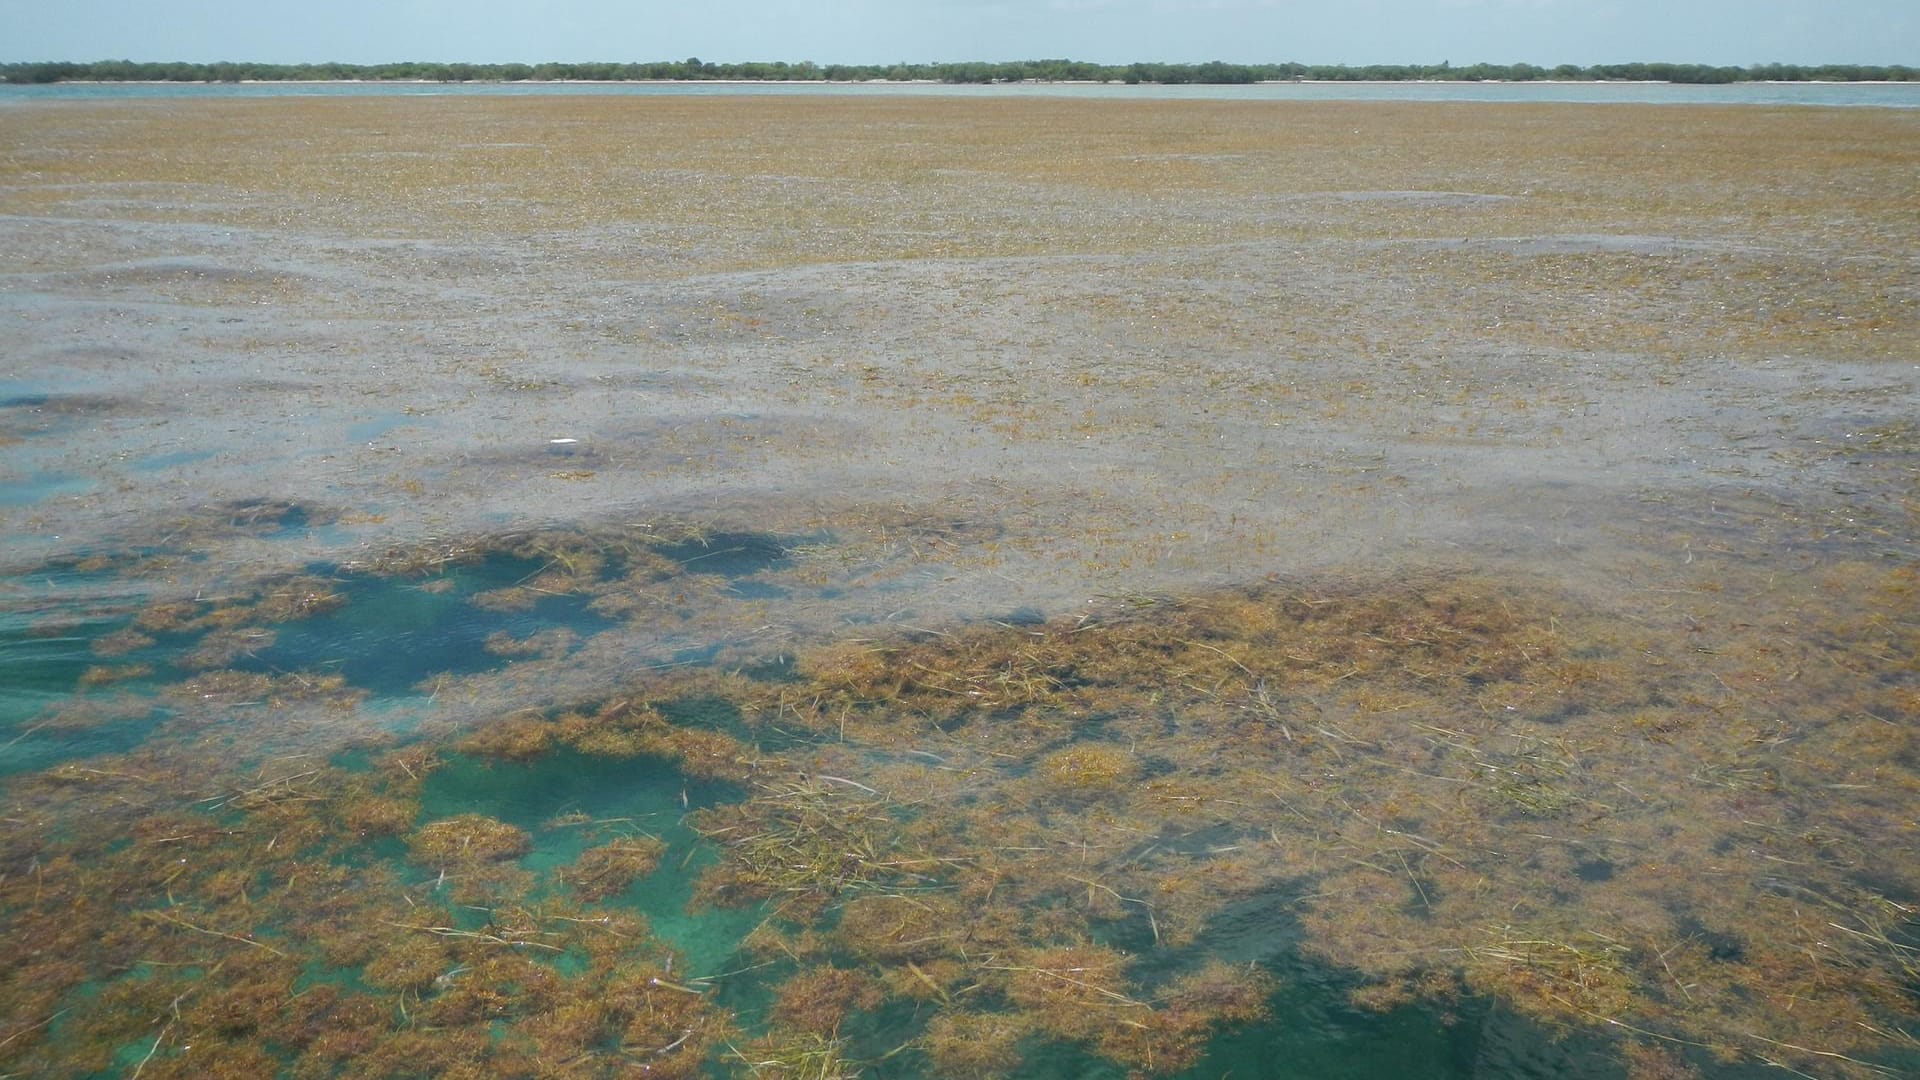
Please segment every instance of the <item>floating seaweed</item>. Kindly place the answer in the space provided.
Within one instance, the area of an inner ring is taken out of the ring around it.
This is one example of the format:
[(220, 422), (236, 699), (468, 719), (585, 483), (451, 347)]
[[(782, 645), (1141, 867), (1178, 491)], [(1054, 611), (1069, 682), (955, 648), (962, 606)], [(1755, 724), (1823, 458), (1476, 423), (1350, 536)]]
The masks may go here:
[[(654, 1075), (694, 1075), (715, 1065), (763, 1076), (887, 1075), (924, 1066), (955, 1076), (1016, 1076), (1036, 1044), (1067, 1044), (1141, 1076), (1176, 1073), (1202, 1060), (1215, 1032), (1259, 1022), (1277, 986), (1260, 954), (1229, 963), (1209, 944), (1237, 904), (1284, 913), (1301, 953), (1353, 974), (1350, 1002), (1373, 1010), (1491, 998), (1550, 1028), (1611, 1033), (1639, 1076), (1681, 1075), (1719, 1061), (1784, 1062), (1813, 1075), (1888, 1077), (1908, 1052), (1920, 934), (1913, 866), (1872, 856), (1920, 799), (1906, 730), (1920, 629), (1891, 614), (1915, 589), (1906, 568), (1833, 563), (1808, 599), (1775, 598), (1795, 624), (1708, 622), (1704, 604), (1670, 627), (1577, 604), (1541, 586), (1443, 570), (1385, 581), (1323, 579), (1111, 605), (1070, 619), (983, 624), (855, 642), (795, 643), (778, 681), (680, 667), (636, 673), (612, 696), (498, 715), (454, 744), (468, 771), (569, 761), (743, 785), (738, 798), (687, 806), (681, 840), (575, 810), (511, 821), (476, 805), (424, 812), (442, 749), (432, 740), (345, 759), (220, 760), (177, 738), (21, 775), (8, 789), (22, 822), (1, 848), (0, 917), (13, 940), (42, 943), (5, 957), (0, 991), (11, 1004), (0, 1050), (12, 1069), (246, 1070), (270, 1059), (286, 1075), (518, 1069), (538, 1058), (593, 1076), (645, 1064)], [(752, 920), (728, 984), (760, 991), (722, 996), (710, 972), (685, 972), (632, 904), (660, 874), (682, 878), (695, 921), (738, 908)], [(218, 669), (189, 675), (162, 692), (183, 708), (351, 707), (362, 695), (344, 676)], [(541, 544), (546, 558), (584, 590), (610, 571), (605, 546)], [(274, 625), (251, 601), (184, 639), (204, 650)], [(195, 605), (143, 614), (151, 638), (208, 616)], [(124, 638), (105, 650), (143, 659), (157, 646)]]

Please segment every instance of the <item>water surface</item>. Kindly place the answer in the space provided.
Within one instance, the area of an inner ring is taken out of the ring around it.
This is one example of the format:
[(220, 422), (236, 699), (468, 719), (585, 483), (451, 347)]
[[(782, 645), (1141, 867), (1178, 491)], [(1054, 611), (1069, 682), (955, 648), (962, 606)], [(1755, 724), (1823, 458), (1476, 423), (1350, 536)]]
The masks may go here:
[(40, 86), (0, 86), (0, 104), (53, 100), (113, 100), (137, 98), (208, 98), (310, 96), (575, 95), (704, 96), (754, 95), (849, 96), (1056, 97), (1107, 100), (1204, 100), (1284, 102), (1335, 101), (1733, 105), (1920, 108), (1920, 83), (1740, 83), (1707, 85), (1644, 83), (1483, 83), (1449, 82), (1318, 82), (1205, 85), (1026, 83), (967, 85), (921, 83), (730, 82), (641, 83), (407, 83), (403, 82), (188, 84), (158, 83), (65, 83)]

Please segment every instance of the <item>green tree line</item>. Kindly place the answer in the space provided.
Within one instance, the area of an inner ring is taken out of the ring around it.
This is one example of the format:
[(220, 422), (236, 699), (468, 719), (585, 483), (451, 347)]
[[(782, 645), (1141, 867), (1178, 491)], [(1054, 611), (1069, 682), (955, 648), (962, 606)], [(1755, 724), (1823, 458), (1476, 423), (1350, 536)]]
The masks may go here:
[(1909, 66), (1768, 64), (1742, 67), (1652, 62), (1544, 67), (1530, 64), (1386, 65), (1233, 64), (1216, 61), (1194, 64), (1140, 63), (1109, 65), (1060, 59), (1015, 61), (875, 64), (829, 64), (774, 62), (712, 63), (692, 58), (674, 61), (476, 64), (416, 61), (366, 65), (335, 63), (296, 64), (99, 61), (85, 62), (21, 62), (0, 64), (0, 80), (16, 85), (76, 81), (216, 82), (353, 80), (376, 81), (518, 81), (777, 80), (820, 81), (914, 80), (959, 84), (1072, 81), (1172, 84), (1231, 84), (1305, 79), (1327, 81), (1489, 80), (1518, 81), (1622, 80), (1701, 84), (1759, 81), (1920, 81), (1920, 70)]

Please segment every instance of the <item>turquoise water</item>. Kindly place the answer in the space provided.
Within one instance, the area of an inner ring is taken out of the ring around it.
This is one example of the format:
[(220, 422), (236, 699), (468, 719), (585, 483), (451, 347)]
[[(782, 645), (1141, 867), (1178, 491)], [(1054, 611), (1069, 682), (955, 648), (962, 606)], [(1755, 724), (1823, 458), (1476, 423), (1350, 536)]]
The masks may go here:
[[(1354, 980), (1297, 954), (1290, 895), (1236, 906), (1191, 949), (1160, 960), (1174, 967), (1201, 954), (1261, 964), (1278, 976), (1280, 986), (1270, 1003), (1274, 1021), (1215, 1035), (1204, 1062), (1178, 1075), (1192, 1080), (1225, 1076), (1307, 1080), (1371, 1080), (1382, 1077), (1624, 1080), (1624, 1064), (1595, 1038), (1562, 1038), (1488, 1002), (1468, 1000), (1449, 1013), (1414, 1005), (1382, 1014), (1359, 1010), (1346, 1002)], [(457, 756), (429, 777), (424, 803), (426, 819), (476, 812), (528, 829), (535, 846), (519, 865), (545, 874), (571, 863), (586, 845), (578, 828), (552, 823), (568, 814), (609, 821), (668, 842), (658, 869), (607, 903), (644, 912), (653, 930), (674, 946), (687, 977), (693, 981), (747, 966), (738, 953), (743, 940), (767, 915), (765, 906), (688, 912), (694, 880), (715, 852), (683, 823), (687, 811), (743, 797), (734, 785), (690, 780), (657, 758), (614, 762), (563, 751), (524, 765)], [(912, 1010), (894, 1007), (851, 1019), (847, 1029), (854, 1055), (869, 1062), (863, 1074), (876, 1080), (902, 1080), (929, 1075), (926, 1058), (912, 1051), (886, 1058), (926, 1022)], [(1074, 1046), (1037, 1041), (1029, 1045), (1018, 1076), (1035, 1080), (1124, 1080), (1127, 1070)], [(765, 978), (718, 979), (718, 998), (751, 1020), (766, 1008)], [(682, 716), (702, 716), (700, 703), (689, 703)], [(776, 966), (765, 976), (784, 977), (791, 967)]]
[[(716, 909), (693, 906), (694, 880), (720, 853), (686, 824), (689, 812), (742, 799), (748, 792), (730, 783), (689, 778), (670, 762), (650, 757), (611, 759), (560, 749), (523, 763), (451, 754), (428, 777), (420, 799), (421, 822), (474, 813), (524, 829), (533, 845), (517, 864), (542, 882), (531, 896), (558, 889), (558, 874), (609, 834), (652, 838), (666, 844), (655, 870), (602, 903), (642, 913), (690, 982), (720, 975), (710, 992), (749, 1025), (763, 1021), (770, 982), (793, 973), (791, 964), (728, 975), (757, 964), (740, 953), (742, 941), (768, 916), (766, 905)], [(1188, 1076), (1373, 1077), (1386, 1075), (1615, 1078), (1624, 1074), (1610, 1055), (1555, 1041), (1525, 1022), (1482, 1004), (1445, 1018), (1431, 1009), (1413, 1006), (1376, 1016), (1346, 1004), (1352, 981), (1298, 956), (1287, 896), (1234, 908), (1191, 949), (1154, 959), (1170, 973), (1202, 954), (1265, 965), (1281, 978), (1272, 1023), (1220, 1034), (1207, 1060)], [(563, 627), (585, 638), (610, 626), (573, 597), (549, 597), (520, 612), (491, 611), (470, 602), (481, 592), (513, 586), (541, 568), (538, 561), (496, 555), (446, 573), (447, 586), (423, 590), (421, 581), (311, 569), (334, 585), (346, 602), (320, 615), (277, 625), (274, 645), (234, 661), (235, 670), (337, 672), (376, 698), (406, 699), (430, 674), (479, 672), (506, 662), (482, 647), (489, 635)], [(152, 699), (161, 683), (189, 674), (172, 665), (205, 639), (206, 631), (156, 632), (154, 643), (104, 660), (92, 643), (131, 625), (134, 596), (72, 613), (49, 633), (47, 605), (0, 615), (1, 737), (0, 776), (126, 751), (162, 731), (171, 713), (158, 703), (135, 719), (47, 738), (33, 728), (37, 719), (96, 695)], [(927, 1075), (928, 1061), (916, 1051), (892, 1053), (922, 1029), (927, 1018), (902, 1005), (849, 1020), (849, 1054), (870, 1061), (864, 1075), (889, 1080)], [(691, 572), (750, 578), (784, 559), (784, 548), (764, 536), (722, 534), (658, 549)], [(1018, 1075), (1048, 1080), (1122, 1078), (1127, 1070), (1077, 1047), (1033, 1040)], [(738, 709), (723, 699), (694, 697), (661, 705), (662, 714), (681, 727), (744, 733)], [(101, 663), (151, 665), (156, 674), (96, 690), (82, 688), (84, 673)], [(402, 846), (386, 840), (365, 846), (366, 857), (404, 867)], [(315, 969), (308, 981), (364, 988), (352, 970)], [(137, 1064), (153, 1044), (145, 1037), (121, 1045), (116, 1068)], [(100, 585), (109, 578), (63, 570), (61, 586)], [(428, 870), (404, 868), (431, 899), (435, 892)], [(359, 754), (339, 759), (351, 769)]]
[(473, 608), (472, 598), (482, 591), (511, 588), (540, 572), (539, 562), (497, 556), (477, 566), (456, 568), (443, 578), (452, 588), (430, 590), (383, 578), (342, 576), (333, 580), (346, 602), (335, 610), (278, 627), (275, 643), (235, 662), (235, 669), (246, 671), (314, 671), (345, 676), (349, 684), (383, 698), (410, 695), (424, 679), (441, 674), (466, 675), (503, 667), (508, 661), (487, 649), (488, 638), (501, 633), (522, 641), (543, 629), (563, 627), (587, 637), (613, 624), (589, 612), (585, 598), (569, 595), (545, 596), (522, 611), (490, 612)]
[(164, 472), (211, 459), (217, 455), (215, 451), (182, 450), (141, 458), (131, 463), (131, 468), (140, 472)]
[(0, 509), (26, 508), (56, 498), (86, 493), (97, 486), (93, 479), (59, 469), (56, 454), (47, 450), (38, 438), (70, 424), (72, 418), (47, 411), (54, 399), (20, 383), (0, 382)]
[[(670, 972), (733, 1013), (749, 1039), (766, 1025), (777, 985), (805, 967), (744, 945), (779, 909), (781, 898), (717, 909), (694, 900), (702, 874), (723, 860), (723, 847), (694, 829), (689, 817), (761, 796), (766, 788), (696, 777), (664, 757), (593, 754), (549, 743), (526, 758), (489, 757), (443, 745), (420, 787), (411, 828), (470, 814), (515, 827), (528, 839), (511, 864), (532, 883), (516, 903), (574, 911), (564, 876), (590, 848), (622, 838), (662, 845), (653, 869), (583, 910), (636, 912), (674, 955)], [(1369, 1012), (1351, 1002), (1358, 978), (1306, 954), (1298, 914), (1306, 884), (1275, 884), (1224, 907), (1186, 944), (1166, 948), (1138, 916), (1088, 920), (1092, 941), (1133, 956), (1130, 974), (1140, 988), (1164, 987), (1208, 960), (1263, 969), (1275, 979), (1266, 1021), (1218, 1030), (1185, 1078), (1260, 1077), (1312, 1080), (1406, 1076), (1450, 1080), (1626, 1080), (1628, 1066), (1603, 1029), (1553, 1030), (1478, 995)], [(0, 800), (23, 773), (122, 752), (176, 734), (163, 691), (196, 671), (182, 660), (228, 624), (152, 631), (150, 643), (102, 657), (94, 643), (137, 626), (142, 597), (107, 571), (53, 566), (6, 583), (20, 600), (0, 616)], [(575, 594), (504, 606), (483, 599), (522, 584), (551, 565), (542, 559), (495, 553), (423, 578), (313, 566), (300, 581), (331, 587), (338, 606), (273, 625), (273, 643), (231, 661), (236, 671), (336, 673), (365, 695), (364, 714), (395, 731), (432, 676), (488, 672), (514, 661), (486, 647), (489, 639), (565, 629), (583, 642), (616, 626)], [(846, 1053), (871, 1080), (900, 1080), (933, 1075), (933, 1062), (913, 1044), (939, 1009), (894, 998), (888, 1004), (851, 1014), (842, 1030)], [(501, 912), (469, 905), (446, 883), (447, 871), (411, 852), (403, 828), (351, 843), (340, 865), (385, 873), (424, 905), (445, 905), (457, 928), (484, 931)], [(694, 541), (653, 543), (645, 550), (678, 563), (682, 573), (771, 586), (788, 559), (789, 542), (755, 533), (713, 533)], [(696, 689), (652, 703), (674, 730), (725, 734), (765, 755), (834, 750), (828, 739), (752, 726), (734, 700)], [(1037, 1080), (1122, 1080), (1128, 1069), (1084, 1046), (1028, 1035), (1015, 1076)], [(307, 961), (300, 984), (376, 996), (355, 968)], [(87, 704), (110, 706), (117, 720), (92, 727), (41, 729), (48, 717)], [(271, 949), (298, 948), (298, 928), (267, 924), (230, 937)], [(1759, 1067), (1717, 1063), (1689, 1050), (1679, 1056), (1715, 1080), (1758, 1078)], [(380, 750), (352, 749), (332, 756), (348, 775), (374, 778)], [(150, 666), (150, 674), (89, 688), (87, 673), (101, 664)], [(116, 1069), (124, 1073), (157, 1045), (152, 1033), (117, 1043)], [(583, 978), (588, 959), (572, 950), (538, 959), (563, 978)], [(127, 991), (109, 978), (70, 992), (65, 1007), (84, 1012), (91, 995)], [(267, 516), (266, 526), (296, 533), (312, 524), (296, 506)], [(792, 672), (773, 663), (748, 675), (773, 688)], [(860, 968), (859, 956), (814, 953), (806, 962)], [(200, 817), (241, 825), (223, 797)], [(1181, 841), (1204, 848), (1233, 837), (1197, 832)], [(874, 762), (911, 751), (873, 748)], [(160, 977), (138, 967), (119, 982)], [(189, 976), (217, 986), (219, 974), (198, 970)], [(715, 1061), (713, 1075), (747, 1075)], [(221, 736), (243, 756), (246, 740)], [(887, 810), (911, 818), (910, 801)], [(214, 919), (186, 907), (186, 921)]]
[[(147, 644), (101, 654), (94, 643), (111, 634), (137, 629), (133, 616), (144, 601), (140, 593), (111, 587), (111, 575), (55, 567), (13, 581), (12, 600), (0, 608), (0, 774), (40, 768), (92, 755), (131, 749), (173, 713), (159, 704), (156, 692), (210, 665), (189, 657), (217, 631), (204, 626), (146, 631)], [(270, 644), (241, 651), (220, 665), (236, 672), (342, 674), (352, 688), (372, 695), (362, 707), (392, 728), (408, 728), (428, 691), (416, 685), (433, 676), (459, 676), (500, 669), (514, 661), (486, 647), (497, 634), (521, 641), (543, 630), (564, 627), (585, 637), (613, 624), (587, 610), (584, 597), (546, 596), (520, 610), (490, 610), (472, 603), (477, 593), (512, 587), (541, 569), (537, 561), (497, 556), (442, 574), (437, 585), (315, 567), (342, 603), (316, 615), (257, 628), (271, 633)], [(297, 506), (269, 523), (267, 538), (303, 536), (310, 525)], [(63, 709), (109, 705), (110, 719), (97, 725), (61, 722)], [(84, 685), (89, 671), (113, 668), (149, 668), (144, 674)], [(130, 695), (155, 700), (154, 709), (136, 709), (125, 703)], [(75, 604), (74, 592), (98, 592), (92, 603)]]
[(91, 651), (92, 640), (115, 624), (104, 621), (69, 624), (50, 634), (16, 612), (0, 612), (0, 727), (0, 775), (45, 768), (67, 761), (125, 751), (141, 743), (170, 713), (159, 705), (116, 708), (111, 719), (82, 727), (51, 723), (61, 708), (80, 697), (79, 684), (85, 671), (100, 662)]
[(103, 659), (94, 652), (94, 642), (126, 627), (140, 594), (107, 574), (81, 572), (68, 567), (47, 567), (10, 579), (0, 579), (0, 775), (54, 765), (65, 760), (123, 751), (139, 743), (165, 714), (156, 701), (153, 706), (120, 704), (106, 710), (98, 723), (60, 724), (62, 710), (90, 699), (120, 694), (131, 686), (141, 686), (151, 699), (151, 680), (130, 680), (94, 691), (83, 690), (82, 681), (88, 670), (104, 663), (138, 664), (137, 658)]
[[(384, 575), (317, 563), (302, 578), (268, 580), (254, 593), (190, 603), (180, 625), (137, 622), (148, 600), (140, 580), (116, 578), (147, 555), (194, 560), (190, 543), (178, 550), (144, 549), (100, 559), (93, 570), (83, 556), (69, 556), (0, 584), (0, 772), (47, 767), (60, 761), (134, 746), (167, 711), (141, 712), (141, 722), (84, 727), (58, 720), (63, 709), (113, 703), (113, 716), (129, 712), (128, 694), (153, 697), (166, 686), (215, 668), (269, 676), (290, 674), (341, 676), (351, 690), (367, 695), (358, 707), (387, 730), (407, 730), (430, 702), (436, 682), (505, 669), (519, 660), (521, 646), (545, 631), (565, 631), (573, 637), (555, 646), (564, 652), (619, 622), (594, 610), (590, 594), (521, 588), (552, 567), (547, 559), (496, 553), (421, 577)], [(696, 578), (722, 578), (730, 595), (750, 599), (784, 592), (761, 577), (787, 564), (790, 545), (824, 539), (721, 532), (646, 548)], [(299, 504), (263, 503), (224, 507), (218, 525), (264, 540), (295, 542), (327, 535), (336, 527)], [(233, 619), (215, 620), (223, 603), (256, 601), (286, 590), (327, 593), (311, 613), (276, 620), (238, 610)], [(681, 648), (659, 659), (675, 665), (706, 663), (721, 649), (718, 644)], [(128, 646), (95, 647), (113, 634), (137, 634), (144, 639)], [(623, 572), (617, 557), (600, 580)], [(207, 660), (207, 646), (222, 650)]]
[(1714, 85), (1639, 83), (1560, 83), (1386, 82), (1267, 83), (1247, 85), (1152, 85), (1033, 83), (970, 85), (902, 83), (743, 82), (635, 83), (264, 83), (229, 84), (175, 83), (54, 84), (43, 86), (0, 86), (0, 105), (52, 100), (120, 100), (136, 98), (218, 98), (304, 96), (565, 95), (680, 96), (753, 95), (854, 96), (1064, 97), (1127, 100), (1212, 100), (1286, 102), (1333, 101), (1733, 105), (1920, 108), (1920, 83), (1741, 83)]
[(619, 823), (623, 832), (666, 841), (658, 868), (607, 902), (643, 912), (654, 932), (675, 948), (687, 979), (718, 975), (734, 967), (741, 941), (766, 915), (760, 908), (689, 913), (688, 909), (697, 873), (712, 861), (714, 853), (684, 822), (688, 811), (739, 799), (744, 793), (732, 784), (688, 779), (669, 763), (653, 758), (609, 760), (568, 751), (551, 754), (529, 763), (505, 763), (458, 756), (431, 774), (422, 802), (428, 819), (475, 812), (524, 828), (535, 835), (534, 849), (519, 862), (524, 868), (548, 876), (573, 862), (589, 844), (587, 830), (574, 826), (549, 824), (570, 814)]
[(25, 507), (57, 497), (82, 494), (93, 489), (94, 483), (86, 478), (73, 474), (58, 472), (36, 472), (17, 479), (0, 480), (0, 507)]

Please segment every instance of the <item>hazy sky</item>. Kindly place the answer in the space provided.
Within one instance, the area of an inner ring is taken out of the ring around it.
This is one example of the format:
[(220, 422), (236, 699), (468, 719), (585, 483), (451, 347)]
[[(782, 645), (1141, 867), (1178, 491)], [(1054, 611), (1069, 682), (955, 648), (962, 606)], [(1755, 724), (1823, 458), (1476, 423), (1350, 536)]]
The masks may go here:
[(1594, 63), (1646, 59), (1745, 65), (1772, 61), (1920, 64), (1920, 0), (670, 0), (0, 0), (0, 60), (217, 60), (378, 62), (409, 59), (479, 62), (672, 59), (873, 62), (1063, 57), (1104, 62), (1133, 61), (1471, 62)]

